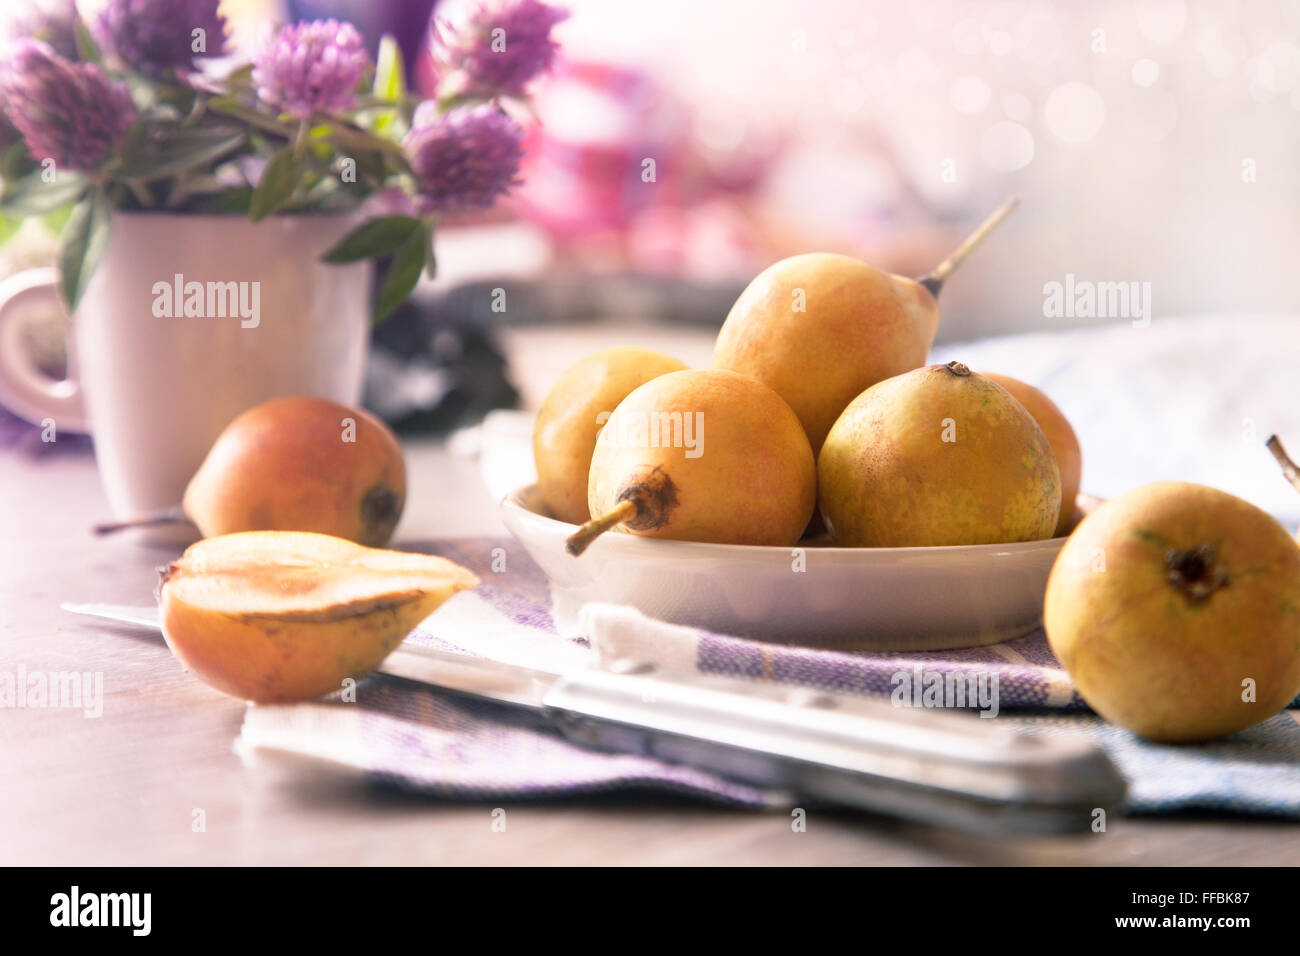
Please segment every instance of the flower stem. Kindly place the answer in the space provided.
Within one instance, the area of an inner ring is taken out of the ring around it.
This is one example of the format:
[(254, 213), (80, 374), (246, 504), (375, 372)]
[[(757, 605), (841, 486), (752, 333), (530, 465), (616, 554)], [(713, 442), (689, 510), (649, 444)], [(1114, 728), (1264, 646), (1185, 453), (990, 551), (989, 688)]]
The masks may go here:
[(303, 118), (300, 122), (293, 147), (293, 153), (295, 161), (301, 161), (307, 151), (309, 140), (311, 126), (308, 118)]
[(272, 133), (286, 139), (293, 139), (294, 133), (275, 120), (264, 116), (254, 110), (219, 101), (215, 99), (208, 102), (208, 108), (215, 112), (241, 120), (266, 132)]

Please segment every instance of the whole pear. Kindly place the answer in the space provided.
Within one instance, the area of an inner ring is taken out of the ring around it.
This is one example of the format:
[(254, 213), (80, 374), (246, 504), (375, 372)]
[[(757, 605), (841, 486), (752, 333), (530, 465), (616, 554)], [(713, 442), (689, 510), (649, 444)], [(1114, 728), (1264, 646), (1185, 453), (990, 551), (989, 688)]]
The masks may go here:
[(1105, 503), (1083, 520), (1064, 546), (1050, 573), (1045, 596), (1044, 625), (1051, 647), (1087, 703), (1102, 716), (1152, 741), (1197, 742), (1241, 730), (1276, 714), (1300, 692), (1300, 549), (1280, 523), (1254, 505), (1214, 488), (1183, 482), (1162, 482), (1139, 487)]
[(847, 407), (831, 429), (817, 461), (820, 510), (837, 543), (844, 546), (897, 547), (988, 544), (1050, 538), (1057, 524), (1061, 498), (1060, 474), (1049, 442), (1029, 412), (1002, 387), (958, 362), (922, 368), (888, 379), (864, 391)]
[(767, 268), (752, 281), (732, 307), (717, 337), (713, 366), (749, 376), (773, 388), (795, 412), (816, 452), (839, 414), (856, 395), (877, 382), (916, 368), (924, 363), (938, 328), (939, 311), (936, 299), (921, 283), (885, 272), (855, 258), (831, 253), (813, 253), (789, 257)]
[(269, 530), (314, 532), (333, 535), (375, 548), (389, 541), (404, 507), (406, 480), (402, 450), (395, 436), (380, 420), (361, 410), (316, 397), (275, 398), (239, 415), (219, 436), (183, 494), (183, 511), (205, 537), (244, 531)]
[(944, 282), (970, 252), (992, 232), (1019, 203), (1016, 197), (1003, 204), (930, 274), (917, 280), (891, 274), (853, 257), (829, 253), (801, 254), (780, 261), (761, 272), (740, 295), (724, 322), (715, 345), (713, 367), (734, 371), (763, 382), (782, 396), (799, 417), (815, 454), (819, 451), (830, 428), (850, 401), (875, 383), (923, 365), (940, 323), (937, 297)]
[(615, 409), (597, 441), (589, 476), (589, 508), (594, 518), (569, 539), (569, 553), (579, 554), (600, 534), (611, 529), (634, 535), (692, 541), (753, 545), (791, 545), (801, 536), (816, 503), (815, 460), (799, 420), (781, 397), (765, 385), (735, 373), (721, 370), (688, 370), (666, 374), (635, 389)]
[(1054, 402), (1040, 390), (1013, 377), (987, 372), (980, 373), (1005, 388), (1029, 411), (1045, 434), (1056, 458), (1061, 474), (1062, 496), (1061, 512), (1055, 532), (1056, 537), (1066, 535), (1076, 524), (1079, 516), (1077, 502), (1081, 478), (1081, 449), (1076, 435), (1069, 421)]
[(685, 364), (667, 355), (643, 348), (619, 347), (604, 350), (588, 356), (567, 369), (557, 380), (540, 408), (533, 433), (533, 449), (540, 493), (556, 518), (579, 525), (588, 520), (588, 475), (598, 432), (615, 407), (635, 388), (663, 374), (686, 369)]

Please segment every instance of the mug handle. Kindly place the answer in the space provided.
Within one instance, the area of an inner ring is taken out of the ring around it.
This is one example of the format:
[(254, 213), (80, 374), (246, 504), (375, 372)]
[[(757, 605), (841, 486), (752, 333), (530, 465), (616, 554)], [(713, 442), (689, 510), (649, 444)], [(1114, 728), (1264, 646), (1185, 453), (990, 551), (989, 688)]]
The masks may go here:
[(24, 340), (23, 332), (36, 309), (53, 307), (63, 314), (63, 306), (57, 290), (57, 270), (50, 268), (36, 268), (19, 272), (0, 282), (0, 403), (21, 417), (37, 425), (51, 418), (58, 429), (73, 432), (89, 432), (89, 425), (80, 385), (73, 375), (71, 340), (69, 335), (69, 377), (63, 380), (53, 379), (39, 369)]

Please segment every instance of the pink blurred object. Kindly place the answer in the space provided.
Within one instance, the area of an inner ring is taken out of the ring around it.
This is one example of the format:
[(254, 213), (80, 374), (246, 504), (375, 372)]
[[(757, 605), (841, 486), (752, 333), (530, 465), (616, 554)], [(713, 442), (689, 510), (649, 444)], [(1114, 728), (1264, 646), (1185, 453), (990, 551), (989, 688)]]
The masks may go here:
[(631, 225), (627, 245), (628, 256), (637, 271), (654, 275), (677, 276), (704, 281), (718, 281), (749, 278), (754, 270), (754, 262), (763, 256), (763, 245), (759, 239), (759, 231), (750, 217), (731, 200), (718, 198), (685, 208), (653, 208), (638, 215)]
[(645, 74), (628, 68), (596, 63), (565, 63), (535, 91), (534, 108), (539, 121), (526, 141), (523, 174), (526, 185), (517, 192), (517, 209), (562, 240), (594, 232), (625, 229), (637, 214), (650, 207), (681, 204), (686, 181), (682, 174), (688, 157), (688, 117), (684, 108)]

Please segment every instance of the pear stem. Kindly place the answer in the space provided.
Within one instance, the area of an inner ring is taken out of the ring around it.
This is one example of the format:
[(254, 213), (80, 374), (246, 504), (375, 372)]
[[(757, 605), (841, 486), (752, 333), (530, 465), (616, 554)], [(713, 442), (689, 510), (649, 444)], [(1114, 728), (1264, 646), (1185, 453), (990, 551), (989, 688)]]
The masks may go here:
[(131, 528), (170, 524), (194, 524), (179, 506), (142, 515), (119, 521), (100, 523), (93, 526), (92, 531), (96, 536), (100, 536)]
[(1271, 435), (1266, 442), (1268, 448), (1280, 465), (1284, 476), (1300, 491), (1300, 468), (1287, 453), (1276, 435)]
[(587, 522), (576, 532), (566, 539), (566, 551), (575, 557), (581, 555), (597, 537), (616, 526), (636, 516), (640, 506), (634, 498), (626, 498), (605, 514)]
[(954, 251), (927, 275), (917, 280), (922, 285), (936, 298), (944, 282), (969, 254), (989, 236), (1010, 214), (1020, 204), (1020, 196), (1013, 196), (999, 207)]

